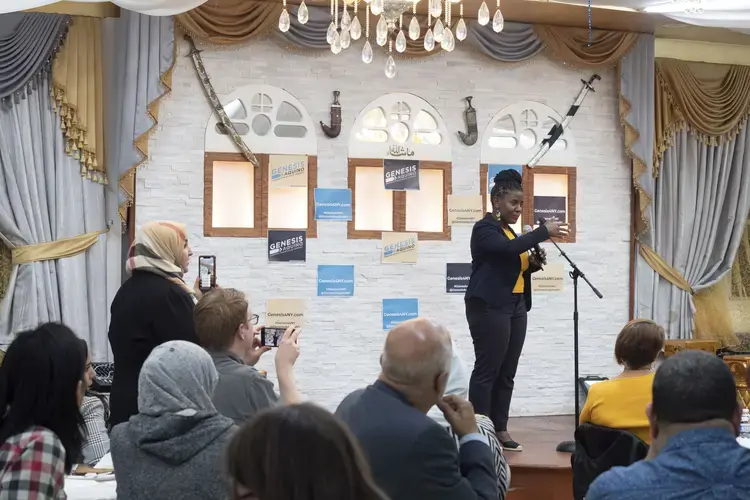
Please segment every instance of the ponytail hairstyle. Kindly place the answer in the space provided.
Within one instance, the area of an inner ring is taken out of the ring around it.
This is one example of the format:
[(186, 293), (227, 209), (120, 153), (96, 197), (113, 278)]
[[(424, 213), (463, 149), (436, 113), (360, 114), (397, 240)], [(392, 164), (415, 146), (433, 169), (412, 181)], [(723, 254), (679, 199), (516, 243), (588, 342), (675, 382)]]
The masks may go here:
[(522, 176), (517, 170), (511, 169), (507, 169), (501, 171), (496, 174), (493, 180), (494, 184), (491, 190), (491, 199), (498, 198), (503, 196), (510, 192), (517, 191), (523, 191), (522, 184)]

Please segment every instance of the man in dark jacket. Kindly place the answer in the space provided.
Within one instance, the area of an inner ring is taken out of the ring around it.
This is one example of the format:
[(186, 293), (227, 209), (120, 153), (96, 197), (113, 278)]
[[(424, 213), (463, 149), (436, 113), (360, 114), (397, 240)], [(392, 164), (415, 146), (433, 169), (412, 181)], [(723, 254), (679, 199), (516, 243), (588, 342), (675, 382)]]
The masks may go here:
[[(335, 413), (346, 422), (364, 450), (377, 483), (392, 500), (497, 500), (498, 492), (491, 451), (485, 437), (479, 434), (473, 409), (469, 402), (456, 395), (443, 397), (451, 363), (452, 346), (449, 334), (444, 328), (427, 320), (419, 318), (399, 324), (389, 332), (381, 359), (382, 372), (375, 384), (347, 396)], [(460, 440), (460, 449), (447, 431), (425, 414), (437, 403)]]

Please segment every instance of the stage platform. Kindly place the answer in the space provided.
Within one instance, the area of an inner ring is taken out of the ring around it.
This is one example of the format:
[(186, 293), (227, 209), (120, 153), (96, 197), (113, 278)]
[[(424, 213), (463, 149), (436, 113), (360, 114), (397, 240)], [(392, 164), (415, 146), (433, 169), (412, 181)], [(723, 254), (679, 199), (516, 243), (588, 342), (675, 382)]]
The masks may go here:
[(508, 427), (513, 438), (523, 445), (523, 452), (506, 452), (505, 455), (511, 468), (511, 489), (506, 500), (572, 500), (572, 473), (569, 453), (557, 453), (555, 449), (559, 442), (573, 439), (574, 417), (570, 416), (538, 417), (526, 417), (510, 418)]

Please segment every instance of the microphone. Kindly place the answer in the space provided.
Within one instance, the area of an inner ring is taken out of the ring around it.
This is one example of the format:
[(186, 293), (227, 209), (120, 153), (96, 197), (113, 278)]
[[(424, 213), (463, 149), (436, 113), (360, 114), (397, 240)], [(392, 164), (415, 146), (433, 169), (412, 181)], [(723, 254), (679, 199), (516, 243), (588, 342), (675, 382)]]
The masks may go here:
[[(542, 259), (541, 249), (538, 243), (533, 248), (533, 252), (541, 264), (546, 264), (546, 259)], [(523, 228), (523, 232), (526, 234), (532, 232), (532, 227), (529, 225), (525, 225)], [(544, 224), (544, 219), (540, 219), (540, 224)]]

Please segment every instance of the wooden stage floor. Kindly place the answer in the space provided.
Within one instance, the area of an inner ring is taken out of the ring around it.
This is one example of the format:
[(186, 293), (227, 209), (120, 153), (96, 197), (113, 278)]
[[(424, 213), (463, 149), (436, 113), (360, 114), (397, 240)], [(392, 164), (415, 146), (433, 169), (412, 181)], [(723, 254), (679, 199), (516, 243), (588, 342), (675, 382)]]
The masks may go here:
[(508, 427), (512, 437), (523, 446), (523, 452), (504, 452), (511, 468), (511, 489), (506, 500), (572, 500), (572, 473), (569, 453), (559, 453), (554, 450), (561, 441), (573, 440), (574, 416), (568, 416), (538, 417), (524, 417), (510, 418)]

